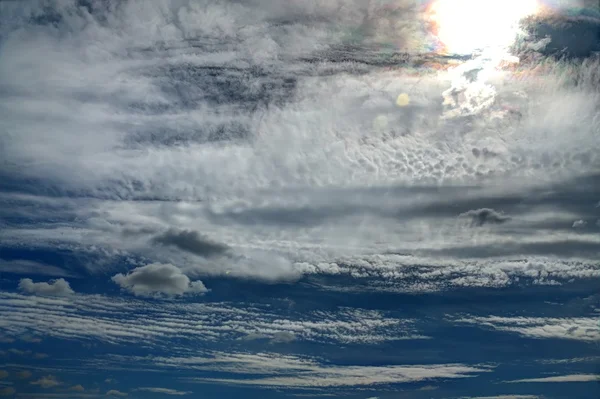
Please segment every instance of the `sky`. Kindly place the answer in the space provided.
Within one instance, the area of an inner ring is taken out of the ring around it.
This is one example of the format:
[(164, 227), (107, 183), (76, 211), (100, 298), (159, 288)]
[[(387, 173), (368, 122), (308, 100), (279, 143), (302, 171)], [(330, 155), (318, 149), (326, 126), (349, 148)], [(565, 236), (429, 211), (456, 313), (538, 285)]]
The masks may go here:
[(600, 13), (594, 1), (506, 1), (440, 0), (432, 2), (405, 0), (0, 0), (0, 398), (338, 398), (375, 399), (410, 398), (589, 399), (600, 396), (600, 59)]

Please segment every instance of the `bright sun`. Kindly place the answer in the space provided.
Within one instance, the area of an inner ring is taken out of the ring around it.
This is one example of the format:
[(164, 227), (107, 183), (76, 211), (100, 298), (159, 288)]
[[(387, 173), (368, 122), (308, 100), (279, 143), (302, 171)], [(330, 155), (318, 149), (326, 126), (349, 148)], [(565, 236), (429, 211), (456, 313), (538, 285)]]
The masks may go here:
[(524, 18), (537, 12), (539, 6), (537, 0), (437, 0), (429, 7), (429, 15), (436, 28), (436, 33), (448, 53), (459, 54), (469, 54), (475, 51), (493, 47), (502, 47), (510, 45), (516, 35), (519, 21)]

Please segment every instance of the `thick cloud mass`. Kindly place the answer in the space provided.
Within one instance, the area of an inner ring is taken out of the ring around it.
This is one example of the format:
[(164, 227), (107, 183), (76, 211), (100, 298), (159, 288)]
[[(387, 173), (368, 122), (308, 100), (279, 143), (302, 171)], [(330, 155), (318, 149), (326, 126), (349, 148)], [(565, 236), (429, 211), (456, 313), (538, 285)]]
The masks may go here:
[(176, 296), (186, 294), (202, 294), (208, 291), (202, 282), (198, 280), (193, 282), (175, 266), (171, 264), (163, 264), (155, 263), (134, 269), (126, 275), (119, 273), (112, 277), (113, 281), (123, 288), (133, 293), (134, 295), (145, 296), (157, 294), (163, 294), (169, 296)]

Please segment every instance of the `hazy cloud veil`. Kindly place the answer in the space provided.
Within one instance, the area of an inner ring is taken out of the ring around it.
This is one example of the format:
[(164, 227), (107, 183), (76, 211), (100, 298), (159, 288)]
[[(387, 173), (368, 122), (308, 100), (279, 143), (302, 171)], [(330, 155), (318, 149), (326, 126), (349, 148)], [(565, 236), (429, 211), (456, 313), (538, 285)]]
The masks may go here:
[[(547, 391), (549, 383), (570, 381), (584, 399), (598, 394), (597, 377), (600, 253), (600, 92), (597, 55), (570, 58), (566, 29), (598, 29), (600, 16), (590, 2), (538, 2), (552, 17), (522, 31), (503, 59), (445, 53), (428, 18), (434, 2), (411, 0), (225, 0), (11, 0), (0, 2), (0, 330), (7, 378), (0, 381), (0, 396), (25, 398), (31, 395), (138, 397), (185, 396), (204, 391), (206, 397), (330, 394), (362, 398), (408, 392), (414, 397), (569, 397), (565, 387)], [(155, 386), (143, 378), (150, 372), (161, 373), (167, 386)], [(82, 348), (58, 357), (65, 345)], [(550, 54), (560, 42), (566, 56)], [(39, 344), (50, 358), (35, 358)], [(20, 339), (32, 335), (43, 341), (35, 344)], [(129, 364), (131, 377), (117, 376)]]

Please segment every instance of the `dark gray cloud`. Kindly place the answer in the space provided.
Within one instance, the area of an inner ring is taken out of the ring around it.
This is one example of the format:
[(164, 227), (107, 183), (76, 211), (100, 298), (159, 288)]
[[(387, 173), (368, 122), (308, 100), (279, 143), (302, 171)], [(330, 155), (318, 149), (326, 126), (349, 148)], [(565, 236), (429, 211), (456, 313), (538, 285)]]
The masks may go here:
[(189, 277), (182, 273), (180, 269), (171, 264), (166, 264), (154, 263), (145, 266), (136, 268), (127, 274), (123, 274), (119, 273), (112, 277), (112, 281), (137, 296), (151, 296), (155, 295), (178, 296), (185, 294), (202, 294), (207, 292), (208, 290), (200, 280), (194, 281), (190, 281)]
[(195, 231), (189, 230), (180, 230), (170, 229), (170, 230), (153, 238), (152, 242), (163, 245), (175, 247), (181, 250), (204, 257), (210, 257), (222, 254), (228, 250), (228, 246), (223, 244), (214, 242)]
[(71, 288), (69, 283), (65, 280), (61, 278), (56, 280), (52, 280), (48, 282), (44, 282), (34, 283), (30, 278), (25, 278), (20, 280), (19, 287), (20, 290), (27, 293), (39, 295), (56, 296), (66, 296), (74, 294), (74, 292)]
[(510, 220), (510, 218), (492, 209), (488, 208), (480, 208), (482, 209), (473, 210), (463, 213), (459, 216), (462, 217), (471, 218), (471, 226), (482, 226), (486, 224), (501, 224), (506, 222)]
[(595, 15), (589, 15), (569, 16), (556, 14), (539, 18), (534, 18), (527, 28), (532, 34), (532, 40), (543, 38), (549, 38), (548, 44), (539, 51), (545, 55), (554, 55), (571, 57), (575, 58), (588, 57), (595, 52), (600, 51), (600, 15), (596, 12)]

